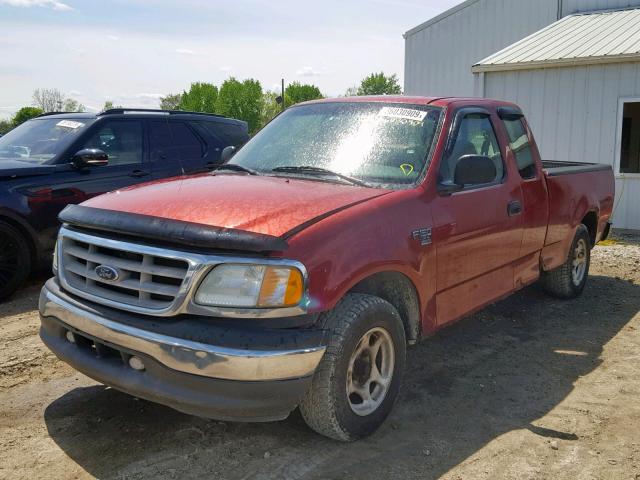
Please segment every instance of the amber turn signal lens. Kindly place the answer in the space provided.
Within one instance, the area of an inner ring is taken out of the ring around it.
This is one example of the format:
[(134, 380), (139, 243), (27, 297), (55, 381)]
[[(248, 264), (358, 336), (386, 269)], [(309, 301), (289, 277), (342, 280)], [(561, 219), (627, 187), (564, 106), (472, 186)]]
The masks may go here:
[(289, 267), (270, 266), (266, 268), (262, 282), (258, 302), (258, 307), (275, 307), (290, 306), (298, 304), (302, 298), (303, 294), (303, 281), (301, 272), (298, 269)]

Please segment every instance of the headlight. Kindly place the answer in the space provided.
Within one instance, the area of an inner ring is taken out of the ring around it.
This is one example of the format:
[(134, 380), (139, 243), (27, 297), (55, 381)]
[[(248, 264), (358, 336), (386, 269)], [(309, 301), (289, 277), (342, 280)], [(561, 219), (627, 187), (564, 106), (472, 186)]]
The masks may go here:
[(303, 282), (302, 273), (295, 267), (284, 266), (221, 264), (210, 271), (200, 285), (195, 296), (195, 303), (202, 305), (228, 307), (283, 307), (297, 305), (303, 297)]

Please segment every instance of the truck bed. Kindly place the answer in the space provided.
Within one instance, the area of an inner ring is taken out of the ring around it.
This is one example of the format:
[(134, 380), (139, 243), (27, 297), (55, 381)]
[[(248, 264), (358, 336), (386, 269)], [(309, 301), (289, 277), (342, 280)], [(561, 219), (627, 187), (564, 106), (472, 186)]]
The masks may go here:
[[(613, 205), (614, 177), (611, 165), (578, 162), (546, 161), (542, 160), (542, 164), (548, 189), (549, 205), (549, 215), (548, 228), (545, 245), (549, 245), (558, 242), (566, 242), (573, 238), (575, 226), (581, 223), (595, 222), (593, 227), (599, 234), (603, 233)], [(593, 215), (593, 219), (585, 218), (589, 213)], [(593, 240), (597, 240), (598, 234)]]
[(610, 165), (597, 163), (571, 162), (552, 160), (542, 160), (542, 166), (548, 177), (555, 176), (591, 172), (605, 170), (611, 170), (612, 168)]

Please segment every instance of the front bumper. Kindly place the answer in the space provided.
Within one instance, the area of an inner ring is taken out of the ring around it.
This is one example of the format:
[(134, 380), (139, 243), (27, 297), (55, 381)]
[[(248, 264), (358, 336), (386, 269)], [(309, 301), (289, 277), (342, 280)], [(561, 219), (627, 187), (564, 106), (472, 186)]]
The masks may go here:
[[(290, 343), (277, 338), (268, 343), (262, 336), (254, 349), (221, 346), (203, 342), (201, 332), (184, 332), (178, 337), (165, 334), (164, 319), (147, 318), (136, 324), (122, 317), (114, 310), (106, 317), (107, 310), (86, 305), (62, 291), (52, 278), (43, 287), (40, 297), (41, 328), (40, 335), (44, 343), (61, 359), (83, 373), (100, 382), (139, 397), (164, 404), (187, 413), (224, 420), (262, 421), (285, 418), (297, 404), (309, 385), (311, 378), (325, 350), (316, 334), (305, 340), (296, 340), (301, 346), (292, 349)], [(128, 365), (132, 355), (142, 359), (144, 370), (135, 370)], [(288, 348), (265, 348), (265, 344), (276, 345), (278, 340)], [(74, 343), (68, 340), (68, 332), (73, 333)]]

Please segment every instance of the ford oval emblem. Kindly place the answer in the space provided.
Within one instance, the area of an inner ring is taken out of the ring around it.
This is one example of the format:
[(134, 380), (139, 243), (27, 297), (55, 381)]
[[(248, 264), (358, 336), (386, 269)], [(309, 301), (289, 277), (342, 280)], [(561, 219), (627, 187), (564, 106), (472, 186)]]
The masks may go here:
[(120, 276), (119, 271), (115, 268), (110, 266), (104, 265), (98, 265), (94, 270), (97, 276), (101, 279), (105, 281), (116, 281)]

